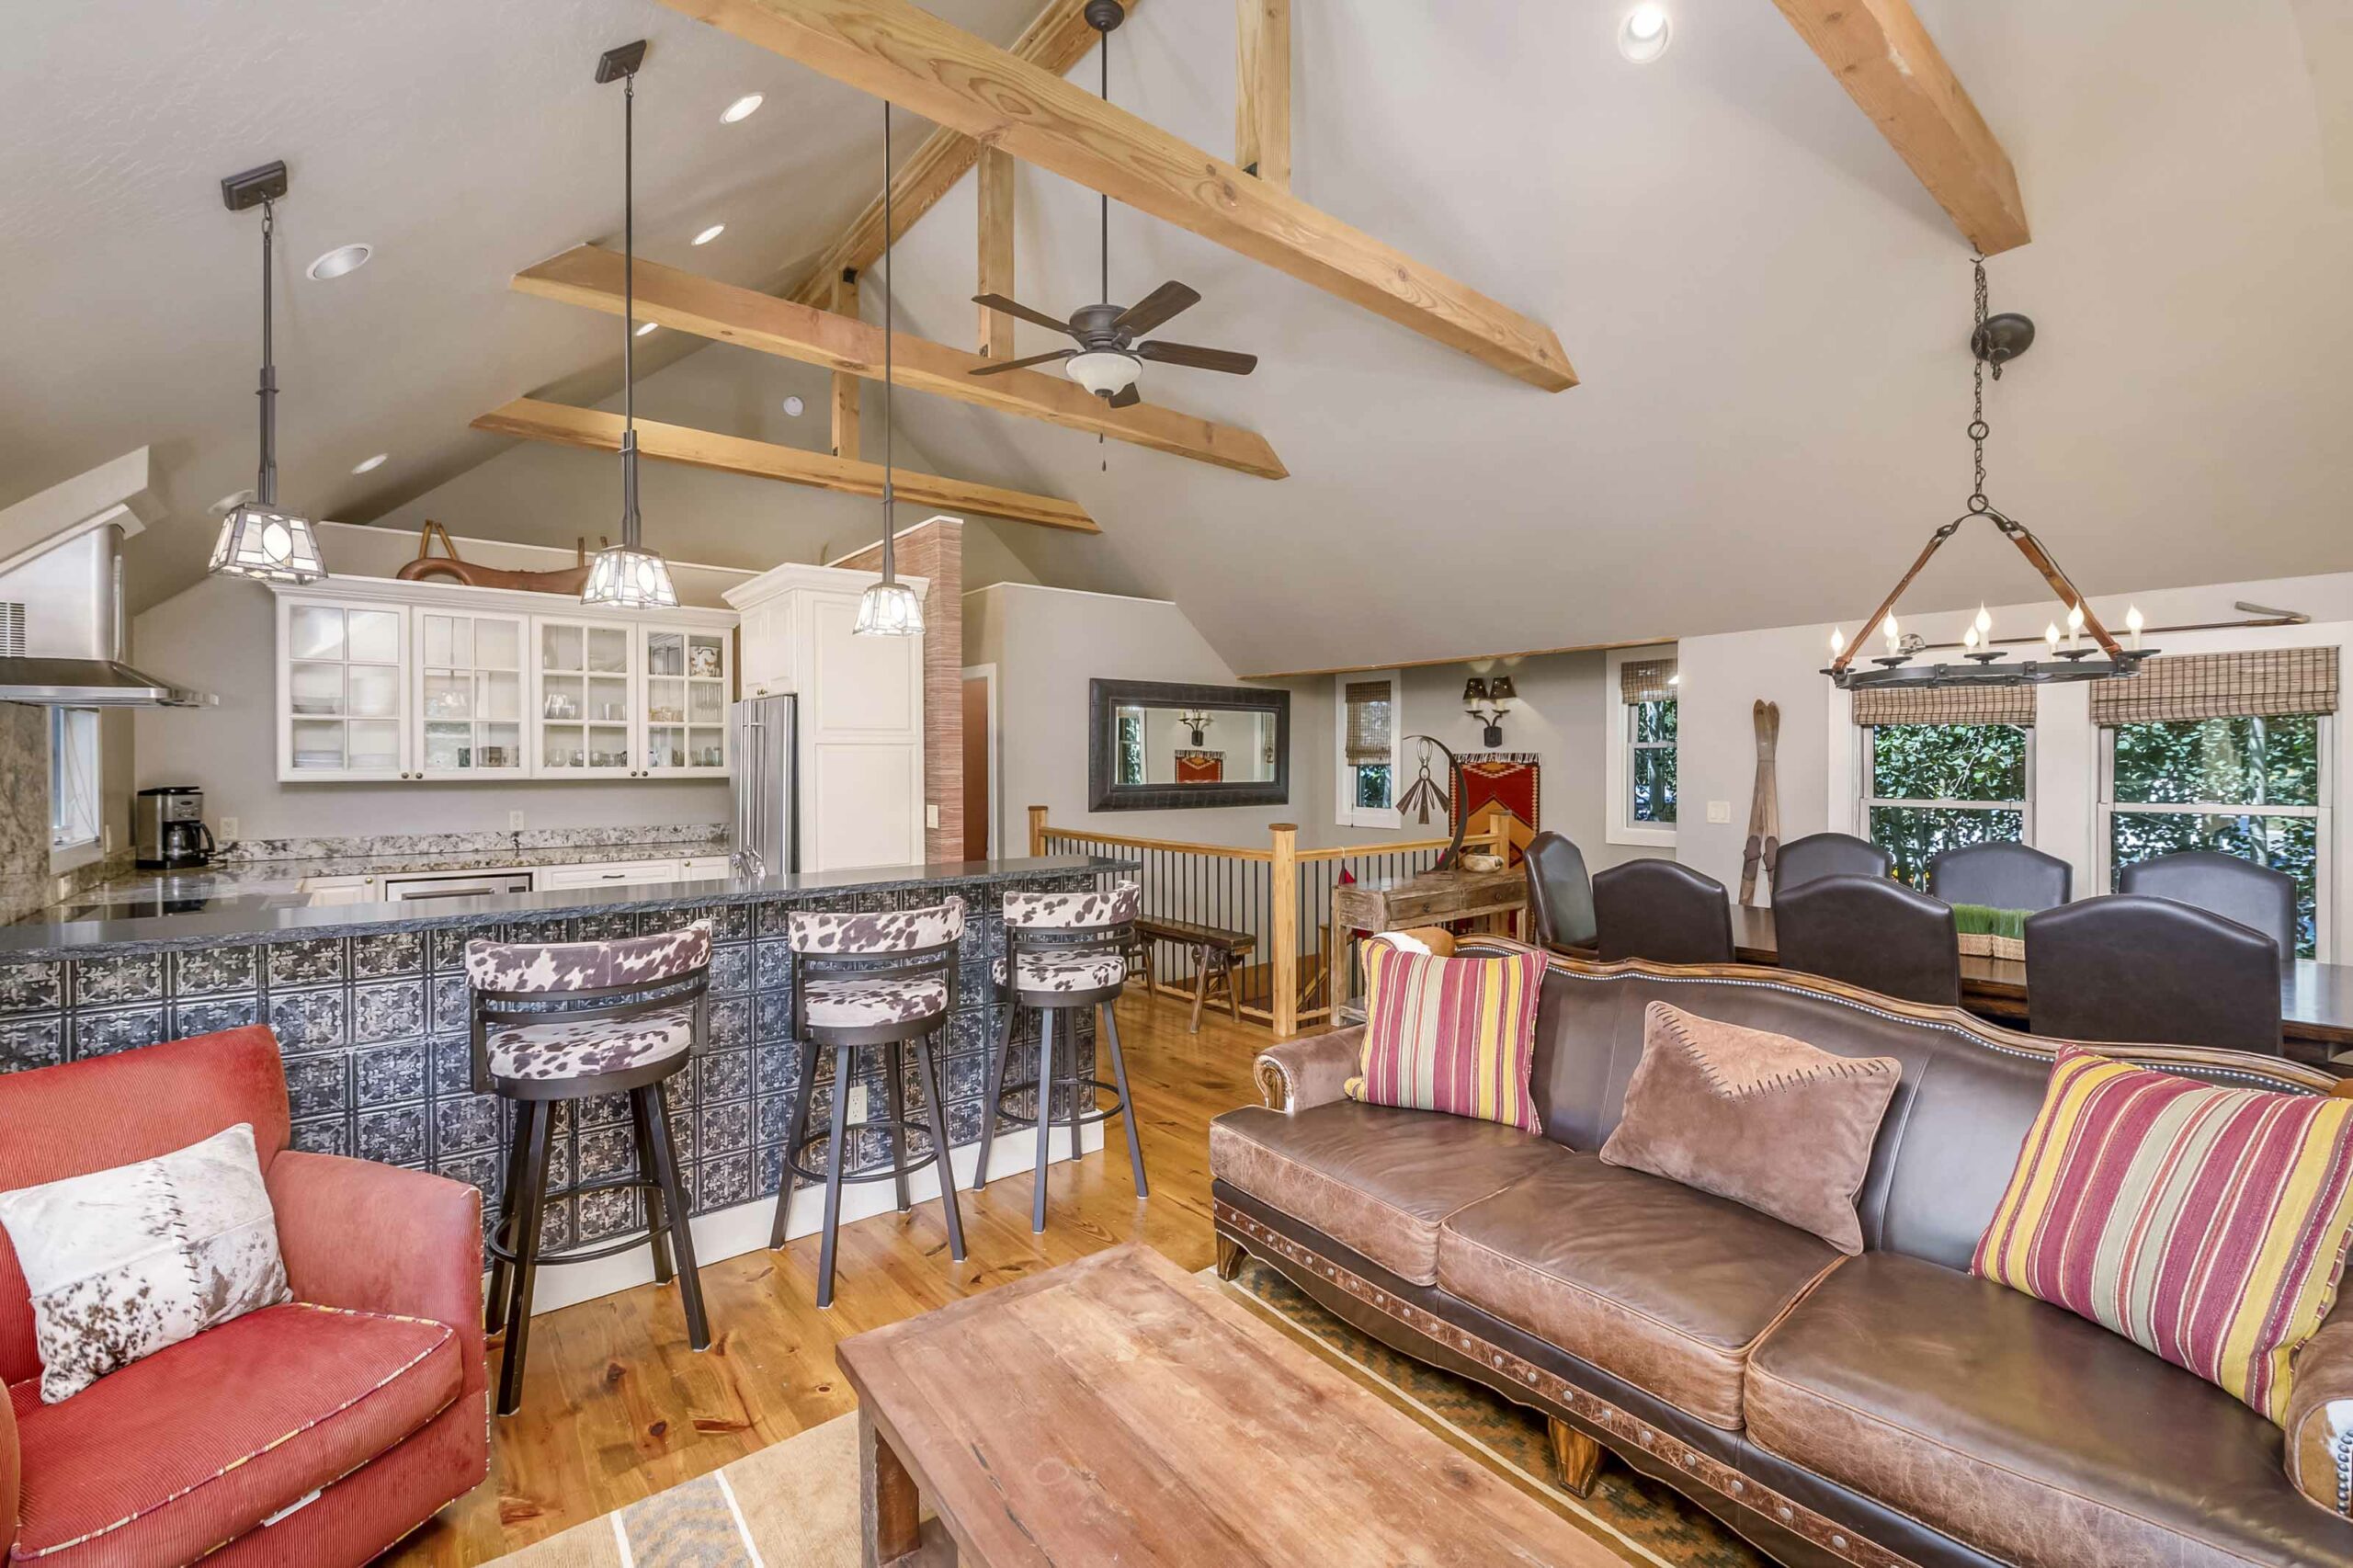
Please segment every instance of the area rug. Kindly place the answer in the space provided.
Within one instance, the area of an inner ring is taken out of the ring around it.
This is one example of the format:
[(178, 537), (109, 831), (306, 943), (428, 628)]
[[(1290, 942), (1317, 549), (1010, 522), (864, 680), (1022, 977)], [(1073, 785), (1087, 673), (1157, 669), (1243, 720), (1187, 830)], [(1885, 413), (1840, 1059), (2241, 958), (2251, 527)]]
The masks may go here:
[(1559, 1487), (1554, 1479), (1544, 1417), (1485, 1388), (1402, 1355), (1331, 1314), (1274, 1268), (1253, 1258), (1227, 1288), (1415, 1417), (1553, 1506), (1627, 1562), (1653, 1568), (1770, 1568), (1770, 1561), (1679, 1494), (1613, 1462), (1606, 1461), (1589, 1496), (1581, 1500)]

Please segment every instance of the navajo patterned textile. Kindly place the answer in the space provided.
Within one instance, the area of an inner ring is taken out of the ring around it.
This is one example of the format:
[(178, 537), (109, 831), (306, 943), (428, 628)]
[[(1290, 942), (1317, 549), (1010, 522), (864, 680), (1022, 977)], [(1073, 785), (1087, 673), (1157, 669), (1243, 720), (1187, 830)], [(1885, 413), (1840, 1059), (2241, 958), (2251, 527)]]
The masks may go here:
[(1974, 1273), (2079, 1313), (2222, 1388), (2276, 1422), (2289, 1407), (2290, 1357), (2331, 1310), (2353, 1227), (2353, 1100), (2216, 1087), (2070, 1047), (2060, 1051), (2044, 1103), (2026, 1137), (2017, 1169), (1972, 1262)]
[(1358, 1074), (1346, 1085), (1347, 1096), (1367, 1103), (1422, 1109), (1503, 1123), (1533, 1132), (1540, 1131), (1529, 1089), (1535, 1021), (1546, 962), (1542, 952), (1529, 952), (1494, 959), (1453, 959), (1407, 951), (1376, 939), (1361, 949), (1368, 990), (1367, 1024)]

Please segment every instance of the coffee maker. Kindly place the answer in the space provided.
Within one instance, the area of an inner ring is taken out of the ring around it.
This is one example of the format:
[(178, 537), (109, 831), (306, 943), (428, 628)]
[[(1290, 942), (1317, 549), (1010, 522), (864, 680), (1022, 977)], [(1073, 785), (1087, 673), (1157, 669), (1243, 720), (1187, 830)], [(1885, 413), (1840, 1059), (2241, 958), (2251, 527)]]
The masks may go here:
[(203, 821), (203, 791), (188, 785), (142, 789), (133, 801), (132, 832), (136, 866), (147, 869), (181, 869), (206, 867), (216, 846)]

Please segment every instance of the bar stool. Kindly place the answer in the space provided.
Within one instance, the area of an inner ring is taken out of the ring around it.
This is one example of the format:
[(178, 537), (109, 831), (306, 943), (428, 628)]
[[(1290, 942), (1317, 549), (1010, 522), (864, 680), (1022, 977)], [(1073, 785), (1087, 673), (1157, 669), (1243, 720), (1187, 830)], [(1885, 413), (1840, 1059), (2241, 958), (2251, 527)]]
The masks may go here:
[[(1137, 1198), (1148, 1198), (1148, 1185), (1113, 1008), (1123, 989), (1141, 903), (1141, 884), (1130, 881), (1083, 892), (1009, 892), (1005, 895), (1006, 954), (994, 967), (1003, 1017), (988, 1078), (974, 1190), (984, 1187), (997, 1120), (1037, 1129), (1032, 1233), (1045, 1230), (1049, 1143), (1055, 1090), (1065, 1096), (1073, 1162), (1080, 1158), (1080, 1128), (1120, 1114), (1124, 1119)], [(1008, 1085), (1015, 1011), (1019, 1006), (1040, 1010), (1041, 1019), (1033, 1115), (1025, 1117), (1004, 1107), (1006, 1097), (1029, 1091), (1030, 1085)], [(1079, 1075), (1075, 1018), (1063, 1029), (1063, 1070), (1057, 1073), (1056, 1015), (1095, 1007), (1115, 1075), (1111, 1083)], [(1103, 1092), (1115, 1096), (1108, 1107), (1097, 1098)]]
[[(841, 1189), (846, 1183), (894, 1180), (898, 1212), (911, 1212), (908, 1176), (926, 1165), (937, 1164), (951, 1259), (966, 1257), (942, 1103), (942, 1085), (927, 1038), (949, 1026), (958, 996), (957, 949), (964, 927), (964, 904), (953, 896), (937, 906), (878, 914), (791, 913), (787, 926), (791, 955), (792, 1038), (801, 1045), (801, 1072), (771, 1233), (770, 1247), (784, 1246), (794, 1176), (825, 1185), (817, 1306), (833, 1304)], [(849, 1092), (859, 1050), (884, 1047), (888, 1118), (847, 1121)], [(902, 1049), (913, 1043), (926, 1104), (930, 1153), (911, 1162), (907, 1157), (906, 1134), (916, 1130), (906, 1115)], [(888, 1138), (891, 1169), (848, 1175), (847, 1151), (853, 1135), (872, 1131)], [(835, 1072), (829, 1132), (813, 1135), (808, 1127), (820, 1052), (834, 1050)], [(829, 1145), (823, 1171), (804, 1164), (803, 1151), (822, 1140)]]
[[(537, 1267), (592, 1261), (651, 1244), (657, 1284), (677, 1280), (692, 1348), (705, 1350), (710, 1341), (663, 1083), (688, 1067), (695, 1041), (707, 1036), (711, 925), (705, 921), (669, 932), (618, 940), (551, 944), (468, 943), (464, 961), (472, 996), (471, 1038), (473, 1088), (515, 1102), (515, 1120), (498, 1221), (487, 1243), (494, 1260), (485, 1312), (487, 1331), (507, 1330), (495, 1408), (504, 1416), (518, 1410)], [(547, 1190), (551, 1142), (557, 1105), (623, 1092), (631, 1103), (635, 1160), (631, 1172)], [(620, 1187), (645, 1190), (648, 1223), (642, 1232), (593, 1250), (542, 1258), (540, 1248), (546, 1205), (552, 1200)]]

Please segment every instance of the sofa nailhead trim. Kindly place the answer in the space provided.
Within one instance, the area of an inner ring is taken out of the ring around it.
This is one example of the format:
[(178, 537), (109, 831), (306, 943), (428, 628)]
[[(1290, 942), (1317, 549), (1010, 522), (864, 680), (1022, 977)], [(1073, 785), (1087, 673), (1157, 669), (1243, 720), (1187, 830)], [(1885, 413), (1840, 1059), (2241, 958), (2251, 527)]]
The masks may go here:
[[(1759, 1484), (1752, 1496), (1750, 1479), (1710, 1456), (1667, 1437), (1614, 1405), (1541, 1368), (1407, 1301), (1390, 1297), (1383, 1289), (1336, 1265), (1220, 1199), (1212, 1208), (1217, 1229), (1268, 1262), (1280, 1259), (1331, 1282), (1344, 1291), (1434, 1342), (1459, 1351), (1472, 1362), (1489, 1365), (1533, 1389), (1551, 1404), (1595, 1423), (1615, 1437), (1682, 1470), (1721, 1494), (1740, 1499), (1741, 1506), (1769, 1514), (1795, 1533), (1859, 1568), (1918, 1568), (1914, 1563), (1870, 1542), (1853, 1540), (1830, 1520)], [(2348, 1441), (2339, 1474), (2353, 1475), (2353, 1441)]]

